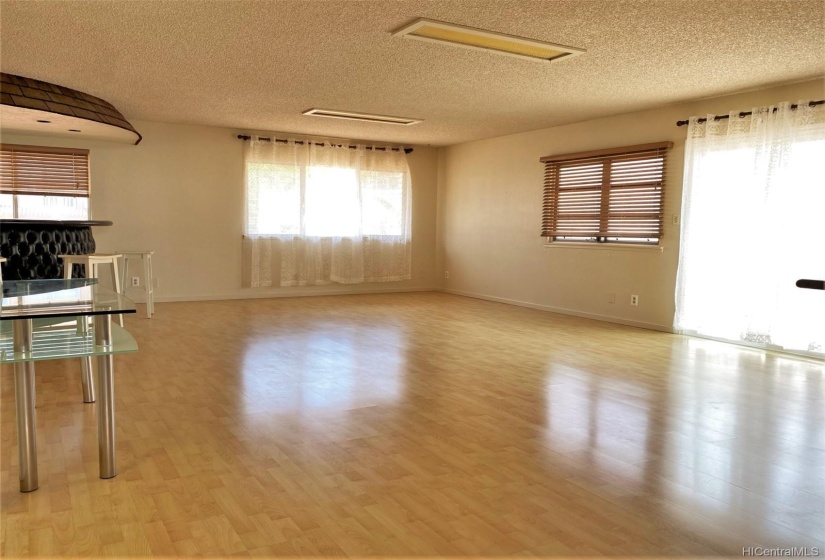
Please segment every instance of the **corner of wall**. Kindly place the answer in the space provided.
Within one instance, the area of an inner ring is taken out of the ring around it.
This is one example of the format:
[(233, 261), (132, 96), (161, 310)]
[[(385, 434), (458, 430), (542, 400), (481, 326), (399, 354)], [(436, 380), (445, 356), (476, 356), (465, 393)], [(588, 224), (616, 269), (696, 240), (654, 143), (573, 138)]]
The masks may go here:
[(445, 285), (444, 283), (443, 272), (446, 268), (445, 245), (444, 241), (445, 229), (445, 190), (447, 185), (446, 176), (446, 165), (447, 151), (448, 147), (439, 147), (437, 150), (437, 208), (436, 215), (435, 278), (434, 284), (439, 289), (444, 289)]

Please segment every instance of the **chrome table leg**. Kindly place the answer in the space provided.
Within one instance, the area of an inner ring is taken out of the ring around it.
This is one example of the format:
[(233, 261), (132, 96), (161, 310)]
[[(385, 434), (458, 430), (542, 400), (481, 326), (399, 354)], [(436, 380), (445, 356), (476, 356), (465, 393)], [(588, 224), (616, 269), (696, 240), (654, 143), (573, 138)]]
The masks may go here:
[[(116, 474), (115, 439), (113, 354), (97, 356), (98, 365), (97, 369), (99, 397), (98, 402), (98, 426), (100, 478), (113, 478)], [(94, 319), (95, 342), (97, 346), (112, 346), (111, 315), (96, 315)]]
[[(33, 360), (14, 363), (16, 411), (19, 455), (19, 475), (21, 492), (31, 492), (38, 488), (37, 454), (36, 437), (35, 384), (35, 369)], [(32, 350), (33, 326), (31, 319), (22, 319), (13, 321), (13, 343), (15, 353), (25, 353), (30, 354)]]
[[(95, 390), (94, 375), (91, 356), (80, 357), (81, 365), (81, 378), (83, 397), (84, 403), (94, 403), (96, 399)], [(88, 317), (82, 316), (77, 319), (77, 328), (78, 334), (85, 336), (88, 332)]]

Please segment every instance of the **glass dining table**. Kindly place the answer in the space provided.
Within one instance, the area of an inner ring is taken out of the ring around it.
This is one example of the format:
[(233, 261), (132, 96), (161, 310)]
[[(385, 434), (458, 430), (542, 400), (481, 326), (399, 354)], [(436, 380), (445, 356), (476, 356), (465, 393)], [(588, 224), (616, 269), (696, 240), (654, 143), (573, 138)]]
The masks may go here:
[[(84, 402), (95, 402), (97, 393), (98, 434), (100, 478), (113, 478), (116, 474), (114, 396), (114, 354), (137, 352), (137, 343), (130, 333), (110, 320), (113, 315), (135, 313), (135, 304), (124, 296), (99, 286), (96, 279), (9, 281), (2, 282), (2, 301), (0, 305), (0, 364), (13, 364), (19, 456), (20, 492), (31, 492), (38, 488), (36, 424), (35, 361), (81, 358), (81, 379)], [(92, 357), (97, 359), (97, 380), (93, 374)]]

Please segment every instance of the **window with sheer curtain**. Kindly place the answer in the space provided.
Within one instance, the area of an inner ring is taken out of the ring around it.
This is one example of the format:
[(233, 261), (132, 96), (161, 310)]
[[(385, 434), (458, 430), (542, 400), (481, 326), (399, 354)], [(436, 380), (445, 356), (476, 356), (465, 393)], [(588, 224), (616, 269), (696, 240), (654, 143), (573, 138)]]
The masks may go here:
[(825, 106), (799, 101), (794, 110), (791, 103), (753, 109), (749, 116), (733, 112), (722, 121), (709, 114), (705, 123), (694, 117), (689, 120), (682, 205), (682, 237), (677, 285), (675, 326), (679, 331), (798, 352), (822, 355), (825, 351), (825, 292), (796, 288), (797, 279), (825, 279), (822, 215), (825, 204)]
[(246, 213), (244, 249), (244, 285), (250, 287), (398, 281), (410, 278), (411, 245), (410, 202), (411, 180), (405, 152), (398, 150), (382, 150), (291, 141), (279, 142), (251, 138), (245, 148)]

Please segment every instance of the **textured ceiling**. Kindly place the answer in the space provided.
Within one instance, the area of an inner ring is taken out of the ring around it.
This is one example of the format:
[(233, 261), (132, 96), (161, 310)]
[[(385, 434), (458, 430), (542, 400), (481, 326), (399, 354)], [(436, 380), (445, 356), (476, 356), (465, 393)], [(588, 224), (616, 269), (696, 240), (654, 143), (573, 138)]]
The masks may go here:
[[(530, 130), (722, 94), (818, 77), (825, 74), (825, 2), (821, 0), (570, 0), (408, 0), (72, 1), (1, 1), (0, 8), (0, 67), (3, 71), (57, 83), (110, 101), (129, 119), (215, 125), (233, 128), (419, 144), (443, 145)], [(546, 65), (494, 54), (392, 37), (390, 32), (418, 17), (442, 20), (583, 48), (586, 54)], [(421, 118), (425, 122), (409, 127), (305, 117), (299, 113), (313, 107)]]

